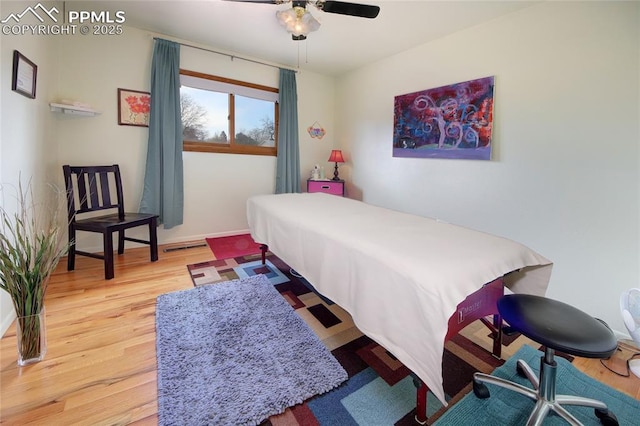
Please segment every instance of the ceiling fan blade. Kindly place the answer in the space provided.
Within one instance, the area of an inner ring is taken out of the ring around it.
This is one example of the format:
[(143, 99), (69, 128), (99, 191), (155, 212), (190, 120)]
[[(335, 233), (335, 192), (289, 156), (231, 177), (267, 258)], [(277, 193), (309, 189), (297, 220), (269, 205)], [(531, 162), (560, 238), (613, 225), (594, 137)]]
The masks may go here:
[(380, 8), (379, 6), (368, 5), (337, 1), (327, 0), (323, 2), (318, 2), (318, 7), (322, 9), (324, 12), (340, 14), (368, 18), (374, 18), (379, 14)]
[(253, 3), (274, 4), (281, 4), (289, 2), (291, 0), (226, 0), (224, 1), (240, 2)]

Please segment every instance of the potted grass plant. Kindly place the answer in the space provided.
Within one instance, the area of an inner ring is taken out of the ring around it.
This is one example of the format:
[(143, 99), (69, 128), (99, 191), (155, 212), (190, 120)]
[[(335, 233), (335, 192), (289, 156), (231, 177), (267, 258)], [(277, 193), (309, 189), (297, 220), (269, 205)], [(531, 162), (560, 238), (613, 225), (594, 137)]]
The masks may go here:
[[(68, 244), (62, 237), (60, 224), (58, 220), (59, 209), (57, 203), (46, 202), (36, 203), (30, 182), (25, 189), (19, 182), (15, 197), (15, 210), (9, 211), (5, 206), (10, 186), (2, 185), (2, 204), (0, 210), (0, 288), (8, 293), (11, 298), (17, 316), (16, 328), (18, 355), (18, 365), (22, 366), (43, 360), (46, 350), (46, 338), (44, 298), (49, 280), (59, 261), (67, 252)], [(57, 196), (50, 199), (59, 198), (59, 191), (55, 191)]]

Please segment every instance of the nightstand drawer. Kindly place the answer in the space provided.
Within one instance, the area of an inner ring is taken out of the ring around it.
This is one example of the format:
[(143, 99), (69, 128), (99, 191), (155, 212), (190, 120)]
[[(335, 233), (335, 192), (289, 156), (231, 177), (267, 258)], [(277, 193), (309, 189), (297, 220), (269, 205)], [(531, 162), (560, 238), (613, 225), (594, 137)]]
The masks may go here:
[(321, 192), (334, 195), (344, 196), (344, 181), (335, 181), (331, 180), (327, 181), (311, 180), (307, 180), (307, 192), (311, 193), (316, 192)]

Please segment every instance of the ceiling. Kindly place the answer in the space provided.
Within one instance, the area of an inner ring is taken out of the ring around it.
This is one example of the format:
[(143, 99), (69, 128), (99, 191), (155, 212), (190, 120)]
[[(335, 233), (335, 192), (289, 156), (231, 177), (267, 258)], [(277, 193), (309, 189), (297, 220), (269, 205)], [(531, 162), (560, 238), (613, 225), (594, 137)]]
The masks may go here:
[(318, 31), (310, 33), (306, 41), (294, 41), (278, 23), (275, 16), (276, 11), (289, 8), (290, 4), (277, 5), (260, 3), (247, 3), (218, 0), (200, 1), (178, 0), (167, 1), (149, 0), (124, 1), (112, 0), (67, 1), (66, 9), (101, 11), (124, 11), (127, 25), (208, 46), (214, 49), (287, 67), (311, 71), (326, 75), (338, 75), (449, 34), (480, 24), (537, 3), (525, 1), (449, 1), (349, 0), (354, 2), (381, 6), (381, 11), (376, 19), (368, 19), (322, 12), (309, 4), (307, 8), (322, 25)]

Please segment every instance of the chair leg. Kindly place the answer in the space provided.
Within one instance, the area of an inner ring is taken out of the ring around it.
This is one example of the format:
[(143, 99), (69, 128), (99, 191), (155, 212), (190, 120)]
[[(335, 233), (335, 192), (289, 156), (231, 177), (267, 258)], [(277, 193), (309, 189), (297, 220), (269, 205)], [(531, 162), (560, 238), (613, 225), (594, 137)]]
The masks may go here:
[(157, 261), (158, 259), (158, 255), (157, 232), (157, 221), (155, 217), (150, 221), (149, 226), (150, 258), (152, 262)]
[(125, 230), (120, 230), (118, 233), (118, 254), (120, 255), (124, 253), (125, 241)]
[(543, 400), (538, 400), (532, 412), (531, 412), (526, 424), (528, 426), (538, 426), (542, 424), (542, 422), (547, 415), (550, 409), (550, 405)]
[(108, 280), (114, 278), (114, 270), (113, 247), (113, 237), (112, 233), (107, 233), (103, 234), (104, 257), (104, 261), (105, 279)]
[(518, 373), (525, 376), (531, 383), (536, 391), (539, 389), (539, 379), (528, 364), (522, 359), (517, 359), (517, 365)]
[(584, 397), (569, 395), (556, 395), (556, 402), (562, 405), (568, 405), (583, 406), (590, 407), (595, 409), (608, 410), (607, 406), (604, 402)]
[(474, 382), (479, 383), (487, 383), (495, 385), (515, 392), (523, 395), (529, 398), (535, 402), (538, 398), (537, 392), (522, 385), (509, 381), (509, 380), (483, 373), (476, 372), (474, 375)]
[(571, 425), (582, 426), (582, 424), (578, 419), (565, 409), (556, 401), (556, 403), (552, 406), (551, 407), (552, 410), (566, 421)]
[(68, 233), (69, 249), (67, 255), (67, 270), (72, 272), (75, 268), (75, 256), (76, 252), (75, 237), (75, 231), (70, 226)]

